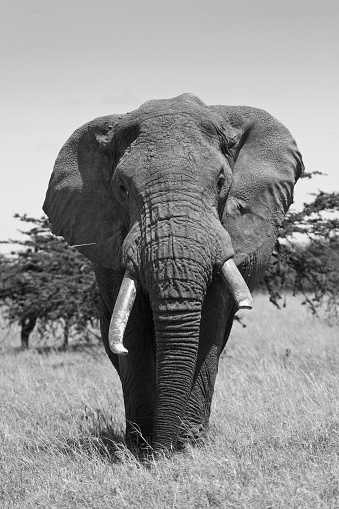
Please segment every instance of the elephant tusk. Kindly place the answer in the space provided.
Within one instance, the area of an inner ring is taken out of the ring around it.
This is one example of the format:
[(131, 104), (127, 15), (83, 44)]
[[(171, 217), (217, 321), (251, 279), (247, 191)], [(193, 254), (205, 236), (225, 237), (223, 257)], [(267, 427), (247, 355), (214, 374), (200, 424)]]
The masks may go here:
[(136, 285), (136, 281), (130, 274), (128, 270), (126, 270), (113, 311), (110, 323), (109, 332), (109, 345), (112, 352), (118, 355), (127, 355), (128, 351), (123, 344), (123, 338), (127, 323), (135, 300), (137, 288)]
[(233, 259), (228, 259), (224, 264), (221, 270), (221, 274), (234, 298), (236, 302), (238, 309), (252, 309), (252, 299), (250, 291), (245, 281), (239, 271)]

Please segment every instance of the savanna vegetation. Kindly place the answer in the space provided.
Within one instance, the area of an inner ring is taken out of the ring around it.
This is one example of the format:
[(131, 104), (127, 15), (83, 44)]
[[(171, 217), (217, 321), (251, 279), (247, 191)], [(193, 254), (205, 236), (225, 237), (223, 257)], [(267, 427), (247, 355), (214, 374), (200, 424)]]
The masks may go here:
[[(0, 437), (1, 443), (0, 468), (0, 506), (4, 508), (23, 509), (46, 507), (65, 509), (72, 508), (189, 508), (318, 508), (339, 508), (339, 430), (338, 327), (329, 325), (323, 317), (315, 318), (298, 297), (290, 297), (286, 308), (279, 311), (267, 302), (267, 296), (258, 294), (254, 298), (254, 308), (244, 319), (247, 329), (235, 322), (232, 335), (220, 362), (212, 413), (209, 437), (203, 445), (192, 447), (167, 459), (140, 461), (126, 448), (123, 438), (123, 404), (119, 379), (100, 345), (70, 346), (69, 351), (40, 353), (36, 349), (24, 350), (7, 346), (0, 359)], [(18, 339), (12, 330), (13, 345), (18, 345)]]

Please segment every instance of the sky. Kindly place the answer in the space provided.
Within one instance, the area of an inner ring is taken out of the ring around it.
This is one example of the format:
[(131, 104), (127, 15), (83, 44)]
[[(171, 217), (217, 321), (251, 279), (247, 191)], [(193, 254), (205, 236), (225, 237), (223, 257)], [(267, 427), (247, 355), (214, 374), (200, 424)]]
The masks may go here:
[(131, 111), (150, 99), (175, 97), (185, 92), (195, 93), (207, 104), (246, 105), (265, 109), (287, 126), (298, 143), (307, 171), (321, 171), (328, 176), (299, 181), (295, 190), (295, 208), (312, 199), (310, 193), (319, 191), (339, 191), (339, 173), (338, 162), (339, 132), (337, 122), (339, 111), (339, 0), (327, 0), (189, 0), (2, 0), (0, 25), (1, 113), (1, 134), (0, 239), (19, 238), (18, 230), (24, 226), (12, 215), (25, 213), (34, 217), (42, 217), (42, 205), (51, 172), (59, 150), (75, 129), (92, 119), (100, 116)]

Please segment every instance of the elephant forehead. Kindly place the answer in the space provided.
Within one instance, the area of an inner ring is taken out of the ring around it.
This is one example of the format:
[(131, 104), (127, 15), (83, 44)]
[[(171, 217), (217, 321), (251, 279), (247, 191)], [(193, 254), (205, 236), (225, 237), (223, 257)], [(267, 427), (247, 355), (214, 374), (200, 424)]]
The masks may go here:
[(190, 142), (195, 143), (199, 140), (212, 143), (217, 142), (216, 130), (212, 122), (208, 119), (195, 114), (184, 112), (179, 112), (164, 112), (147, 116), (140, 123), (140, 131), (141, 137), (154, 140), (158, 143), (170, 144), (174, 142)]
[(136, 184), (138, 182), (150, 185), (155, 184), (159, 186), (174, 188), (184, 188), (186, 184), (190, 182), (197, 185), (202, 180), (210, 180), (210, 175), (219, 173), (220, 169), (225, 163), (224, 159), (218, 151), (204, 142), (197, 146), (188, 143), (160, 144), (154, 140), (146, 143), (139, 142), (126, 153), (121, 159), (117, 168), (118, 172), (130, 179)]
[(219, 140), (204, 129), (199, 128), (196, 121), (185, 115), (167, 115), (155, 116), (144, 121), (140, 127), (140, 132), (138, 137), (127, 149), (119, 162), (119, 168), (133, 173), (133, 168), (142, 168), (146, 169), (153, 168), (170, 170), (172, 168), (185, 167), (193, 169), (201, 164), (214, 167), (212, 160), (216, 160), (216, 166), (220, 166)]

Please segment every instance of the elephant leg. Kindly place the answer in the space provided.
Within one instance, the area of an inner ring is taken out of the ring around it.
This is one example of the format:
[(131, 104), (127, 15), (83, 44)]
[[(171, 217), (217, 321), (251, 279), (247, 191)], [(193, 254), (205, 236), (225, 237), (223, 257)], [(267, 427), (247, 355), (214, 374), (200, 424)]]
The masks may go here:
[(128, 445), (135, 445), (139, 446), (152, 441), (156, 400), (156, 379), (155, 356), (155, 339), (152, 314), (145, 296), (140, 292), (137, 296), (125, 331), (124, 344), (128, 351), (128, 355), (119, 357), (119, 367), (125, 404), (126, 424), (126, 437)]
[[(214, 279), (207, 291), (202, 310), (201, 328), (199, 350), (193, 385), (188, 404), (188, 408), (183, 426), (190, 429), (194, 440), (204, 435), (208, 426), (212, 400), (220, 355), (225, 347), (231, 331), (236, 307), (232, 296), (219, 275)], [(252, 290), (262, 276), (265, 268), (262, 262), (257, 268), (257, 257), (240, 266), (241, 272), (248, 286)], [(183, 436), (185, 438), (184, 429)]]
[[(189, 438), (195, 441), (204, 437), (207, 429), (208, 429), (211, 406), (220, 355), (227, 341), (232, 327), (235, 308), (233, 304), (233, 300), (226, 289), (220, 276), (217, 276), (207, 291), (202, 310), (201, 326), (199, 351), (193, 384), (182, 429), (182, 441), (185, 442)], [(189, 435), (185, 434), (185, 429), (190, 429)]]
[(153, 430), (155, 407), (155, 386), (156, 382), (155, 367), (155, 345), (153, 319), (146, 296), (139, 290), (127, 325), (124, 337), (124, 344), (128, 351), (127, 356), (119, 356), (113, 353), (109, 347), (108, 334), (111, 317), (117, 296), (120, 288), (123, 275), (107, 269), (97, 268), (96, 276), (101, 295), (100, 308), (100, 320), (102, 340), (107, 354), (118, 373), (121, 380), (124, 398), (126, 421), (126, 439), (129, 444), (141, 444), (146, 441), (151, 442)]

